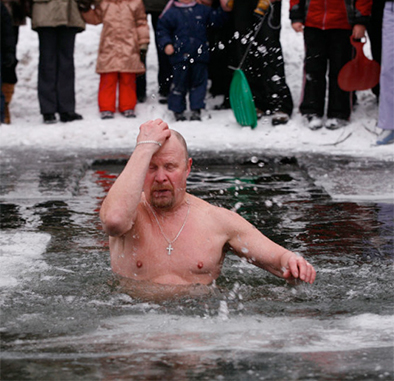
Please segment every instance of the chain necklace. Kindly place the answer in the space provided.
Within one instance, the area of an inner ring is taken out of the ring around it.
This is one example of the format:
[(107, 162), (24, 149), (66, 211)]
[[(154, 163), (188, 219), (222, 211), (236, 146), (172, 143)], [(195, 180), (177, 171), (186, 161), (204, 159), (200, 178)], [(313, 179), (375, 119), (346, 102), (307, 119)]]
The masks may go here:
[(172, 241), (169, 240), (165, 234), (154, 211), (152, 207), (151, 207), (149, 203), (147, 203), (149, 208), (154, 216), (159, 228), (161, 233), (167, 242), (168, 243), (168, 247), (166, 248), (167, 252), (167, 253), (170, 257), (172, 251), (174, 250), (172, 246), (173, 243), (177, 240), (184, 228), (190, 211), (190, 204), (189, 200), (186, 200), (187, 205), (188, 203), (188, 208), (186, 216), (182, 225), (179, 231), (175, 237)]

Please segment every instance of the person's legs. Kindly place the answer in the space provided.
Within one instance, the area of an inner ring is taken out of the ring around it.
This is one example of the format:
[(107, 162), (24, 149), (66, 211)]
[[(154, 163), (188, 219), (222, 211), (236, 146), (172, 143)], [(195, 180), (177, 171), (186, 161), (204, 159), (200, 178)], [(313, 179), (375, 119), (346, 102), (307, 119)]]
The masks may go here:
[(252, 92), (255, 97), (255, 104), (258, 109), (269, 112), (273, 114), (276, 112), (283, 112), (290, 116), (293, 110), (293, 102), (289, 87), (286, 82), (283, 55), (280, 40), (281, 14), (281, 1), (275, 2), (266, 17), (259, 33), (256, 39), (257, 46), (252, 46), (251, 53), (254, 63), (250, 75), (251, 77), (250, 84)]
[(119, 110), (122, 114), (127, 110), (134, 110), (137, 102), (136, 87), (136, 77), (135, 73), (119, 73)]
[(100, 73), (100, 79), (98, 97), (99, 112), (107, 111), (111, 111), (109, 112), (115, 113), (116, 109), (116, 94), (118, 78), (118, 72), (113, 72), (109, 73)]
[(58, 111), (57, 107), (58, 103), (56, 87), (57, 79), (57, 33), (56, 28), (49, 27), (47, 28), (38, 28), (37, 30), (39, 38), (39, 54), (38, 77), (38, 97), (41, 114), (53, 114)]
[(328, 99), (327, 118), (335, 118), (343, 120), (347, 120), (350, 118), (351, 108), (352, 93), (344, 91), (338, 86), (338, 74), (344, 65), (351, 60), (353, 48), (350, 42), (351, 30), (345, 30), (335, 29), (333, 30), (326, 31), (329, 41), (329, 86)]
[(61, 27), (57, 28), (57, 76), (56, 89), (58, 105), (57, 108), (59, 113), (75, 113), (75, 78), (74, 55), (74, 51), (76, 32), (75, 28)]
[[(4, 123), (5, 115), (5, 97), (2, 90), (2, 80), (1, 69), (0, 71), (0, 123)], [(1, 61), (1, 51), (0, 53), (0, 63)]]
[[(146, 99), (147, 82), (146, 79), (146, 72), (137, 77), (136, 80), (136, 91), (137, 97), (139, 102), (143, 103)], [(141, 51), (140, 54), (140, 58), (146, 69), (146, 51)]]
[(382, 62), (380, 78), (380, 87), (379, 108), (378, 127), (383, 130), (381, 136), (377, 139), (377, 144), (388, 144), (394, 142), (394, 96), (394, 45), (393, 41), (394, 27), (394, 6), (392, 2), (386, 2), (384, 11), (382, 41)]
[[(158, 60), (158, 74), (159, 94), (166, 98), (169, 95), (172, 78), (172, 66), (167, 55), (161, 50), (159, 48), (157, 44), (157, 40), (155, 39), (156, 48)], [(160, 15), (160, 12), (151, 12), (151, 20), (155, 33), (156, 30), (158, 19)]]
[(393, 3), (387, 2), (385, 6), (383, 25), (382, 42), (382, 62), (380, 78), (380, 96), (379, 111), (378, 128), (394, 130), (394, 52), (393, 36), (394, 30), (394, 14)]
[(321, 118), (324, 114), (326, 87), (327, 55), (327, 45), (325, 31), (315, 28), (304, 27), (305, 56), (304, 63), (303, 93), (301, 99), (302, 99), (300, 107), (301, 114), (306, 115), (315, 115)]
[(170, 93), (168, 99), (168, 109), (176, 113), (183, 113), (186, 108), (186, 97), (189, 81), (189, 65), (185, 63), (180, 63), (173, 66), (173, 79)]
[(207, 87), (208, 77), (208, 64), (196, 62), (190, 65), (190, 94), (189, 92), (190, 108), (192, 110), (199, 110), (205, 108), (205, 99)]

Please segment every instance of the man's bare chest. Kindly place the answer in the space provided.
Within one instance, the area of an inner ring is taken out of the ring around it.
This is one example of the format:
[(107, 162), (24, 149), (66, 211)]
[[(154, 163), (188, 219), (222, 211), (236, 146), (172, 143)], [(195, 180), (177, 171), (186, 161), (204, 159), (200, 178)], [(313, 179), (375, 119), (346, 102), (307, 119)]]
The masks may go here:
[(163, 233), (158, 227), (153, 224), (145, 224), (143, 230), (138, 226), (125, 236), (124, 241), (125, 264), (137, 279), (150, 279), (161, 274), (173, 274), (184, 279), (188, 279), (206, 275), (215, 279), (220, 272), (221, 265), (224, 257), (223, 248), (225, 244), (225, 240), (219, 236), (207, 226), (202, 225), (197, 226), (191, 222), (185, 225), (181, 233), (177, 236), (176, 231), (166, 232)]

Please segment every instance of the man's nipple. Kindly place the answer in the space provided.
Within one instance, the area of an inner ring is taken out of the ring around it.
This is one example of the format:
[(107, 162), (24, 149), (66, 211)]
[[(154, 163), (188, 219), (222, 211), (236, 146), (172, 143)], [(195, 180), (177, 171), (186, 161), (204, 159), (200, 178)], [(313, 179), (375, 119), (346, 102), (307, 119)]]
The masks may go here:
[(199, 261), (201, 262), (198, 262), (197, 267), (200, 269), (202, 269), (204, 265), (203, 262)]
[(141, 268), (143, 265), (143, 264), (139, 259), (136, 263), (137, 268)]

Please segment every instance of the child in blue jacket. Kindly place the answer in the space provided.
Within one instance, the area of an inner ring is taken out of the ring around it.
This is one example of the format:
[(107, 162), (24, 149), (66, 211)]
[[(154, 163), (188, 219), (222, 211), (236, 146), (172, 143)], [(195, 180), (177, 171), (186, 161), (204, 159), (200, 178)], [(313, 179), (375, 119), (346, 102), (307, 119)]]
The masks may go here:
[(193, 0), (178, 0), (170, 2), (160, 17), (157, 27), (157, 37), (159, 48), (163, 50), (168, 56), (173, 69), (173, 78), (168, 101), (168, 109), (174, 112), (175, 120), (180, 121), (186, 120), (184, 113), (186, 109), (186, 96), (188, 92), (191, 112), (190, 120), (201, 120), (201, 109), (205, 108), (205, 97), (208, 79), (209, 45), (208, 47), (207, 26), (221, 27), (226, 19), (225, 11), (231, 10), (225, 6), (226, 1), (222, 1), (222, 8), (213, 9), (207, 6), (200, 4)]

